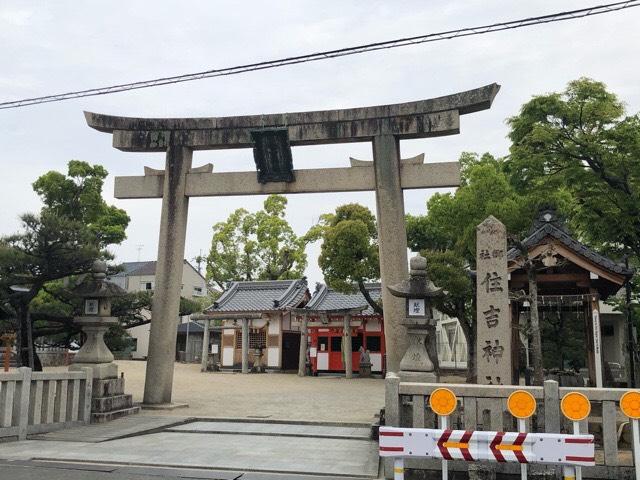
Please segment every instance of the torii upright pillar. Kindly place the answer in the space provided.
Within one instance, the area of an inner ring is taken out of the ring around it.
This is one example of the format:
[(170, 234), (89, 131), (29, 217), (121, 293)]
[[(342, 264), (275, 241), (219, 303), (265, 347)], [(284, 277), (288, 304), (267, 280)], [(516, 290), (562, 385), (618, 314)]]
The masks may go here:
[[(399, 143), (401, 139), (434, 137), (457, 134), (460, 130), (459, 116), (490, 108), (500, 85), (491, 84), (480, 88), (442, 97), (400, 104), (338, 110), (232, 117), (157, 119), (118, 117), (85, 112), (87, 123), (94, 129), (113, 134), (113, 147), (124, 151), (141, 152), (167, 152), (166, 168), (162, 171), (145, 168), (145, 176), (115, 177), (115, 198), (163, 198), (156, 279), (144, 400), (147, 405), (171, 403), (171, 392), (189, 197), (200, 196), (231, 196), (323, 192), (376, 191), (376, 196), (386, 349), (386, 371), (397, 371), (406, 347), (406, 332), (400, 322), (404, 315), (403, 302), (388, 294), (385, 286), (399, 282), (407, 276), (407, 249), (403, 189), (454, 187), (459, 185), (459, 166), (458, 162), (423, 163), (423, 155), (407, 160), (400, 160)], [(293, 170), (291, 146), (371, 141), (373, 145), (373, 162), (351, 160), (351, 167)], [(234, 172), (212, 173), (212, 165), (191, 169), (192, 150), (253, 148), (258, 172)]]

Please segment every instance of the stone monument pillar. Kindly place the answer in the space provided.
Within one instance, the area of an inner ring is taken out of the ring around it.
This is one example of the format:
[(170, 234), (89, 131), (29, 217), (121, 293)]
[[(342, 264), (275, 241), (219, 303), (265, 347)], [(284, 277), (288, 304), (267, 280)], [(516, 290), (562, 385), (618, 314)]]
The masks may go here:
[(507, 250), (506, 227), (494, 216), (490, 216), (476, 228), (477, 238), (477, 332), (476, 359), (478, 384), (512, 384), (512, 361), (511, 357), (512, 341), (511, 321), (508, 294)]
[(126, 294), (124, 290), (115, 284), (106, 280), (106, 264), (102, 261), (97, 261), (93, 263), (92, 273), (73, 289), (74, 294), (83, 299), (82, 310), (83, 314), (74, 319), (74, 323), (80, 326), (87, 339), (75, 356), (69, 370), (81, 370), (87, 367), (93, 369), (93, 381), (91, 419), (92, 423), (99, 423), (138, 412), (141, 407), (132, 404), (132, 396), (124, 393), (124, 376), (118, 377), (117, 365), (113, 363), (114, 357), (104, 342), (104, 335), (111, 326), (118, 323), (118, 319), (111, 316), (111, 299)]
[(410, 278), (392, 286), (387, 287), (391, 294), (396, 297), (404, 298), (406, 311), (405, 318), (401, 323), (407, 327), (408, 347), (400, 362), (399, 378), (403, 381), (408, 381), (432, 383), (437, 383), (439, 379), (426, 347), (427, 343), (427, 338), (430, 333), (429, 328), (433, 321), (433, 317), (431, 304), (432, 298), (442, 295), (442, 289), (435, 287), (428, 277), (426, 258), (417, 255), (410, 260)]

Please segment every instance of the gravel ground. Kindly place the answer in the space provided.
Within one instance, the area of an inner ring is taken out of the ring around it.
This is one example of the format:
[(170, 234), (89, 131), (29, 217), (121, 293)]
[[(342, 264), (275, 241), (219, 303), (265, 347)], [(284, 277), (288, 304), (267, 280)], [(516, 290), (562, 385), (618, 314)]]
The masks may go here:
[[(384, 405), (384, 381), (380, 379), (362, 379), (356, 378), (349, 380), (335, 376), (306, 377), (301, 378), (294, 374), (271, 373), (242, 375), (238, 373), (200, 372), (200, 365), (176, 363), (174, 372), (173, 401), (177, 403), (187, 403), (189, 407), (169, 411), (143, 410), (143, 414), (213, 417), (238, 417), (337, 422), (371, 422)], [(146, 361), (117, 361), (119, 372), (125, 372), (126, 392), (133, 394), (134, 401), (142, 402)], [(47, 371), (67, 370), (63, 367), (46, 368)]]

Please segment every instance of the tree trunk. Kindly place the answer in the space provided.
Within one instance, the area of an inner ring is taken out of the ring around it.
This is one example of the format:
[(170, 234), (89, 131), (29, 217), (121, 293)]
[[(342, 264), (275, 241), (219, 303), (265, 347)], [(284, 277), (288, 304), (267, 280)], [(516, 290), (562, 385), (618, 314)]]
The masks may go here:
[(467, 344), (467, 371), (466, 382), (472, 384), (477, 383), (476, 356), (476, 338), (475, 323), (470, 325), (465, 318), (465, 308), (464, 305), (458, 308), (458, 319)]
[(29, 311), (29, 303), (25, 304), (21, 304), (15, 308), (18, 322), (18, 334), (16, 339), (17, 359), (19, 366), (25, 366), (35, 371), (42, 371), (42, 365), (37, 354), (33, 334), (33, 326), (31, 317)]
[(534, 264), (530, 262), (527, 269), (527, 273), (529, 289), (530, 305), (530, 318), (532, 337), (532, 360), (534, 372), (533, 385), (542, 386), (544, 382), (544, 377), (542, 357), (541, 330), (539, 319), (538, 304), (537, 279), (537, 274)]
[(359, 281), (358, 286), (361, 293), (364, 297), (367, 302), (372, 308), (374, 312), (380, 315), (383, 315), (383, 310), (381, 306), (376, 302), (372, 298), (367, 290), (363, 281)]

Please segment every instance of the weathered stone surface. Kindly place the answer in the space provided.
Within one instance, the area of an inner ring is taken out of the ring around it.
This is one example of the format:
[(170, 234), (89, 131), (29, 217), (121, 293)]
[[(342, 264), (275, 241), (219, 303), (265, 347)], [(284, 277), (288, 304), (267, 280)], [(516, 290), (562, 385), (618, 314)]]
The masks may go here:
[(97, 379), (114, 379), (117, 375), (117, 365), (114, 363), (74, 363), (69, 367), (69, 371), (82, 371), (83, 368), (91, 368), (93, 371), (93, 375), (94, 381)]
[(512, 336), (508, 294), (507, 254), (506, 230), (504, 225), (493, 216), (490, 216), (476, 228), (477, 238), (477, 350), (477, 383), (482, 384), (512, 384), (511, 344)]
[(162, 201), (161, 222), (158, 249), (155, 289), (153, 299), (153, 318), (151, 324), (148, 357), (145, 382), (144, 403), (148, 404), (161, 403), (171, 403), (175, 350), (182, 278), (189, 198), (185, 195), (186, 175), (190, 170), (192, 161), (192, 151), (180, 145), (172, 145), (167, 151), (165, 173), (163, 177), (165, 194)]
[(500, 87), (495, 83), (480, 88), (432, 99), (398, 104), (336, 110), (209, 118), (173, 118), (157, 119), (120, 117), (84, 112), (88, 125), (100, 131), (114, 134), (114, 147), (127, 151), (166, 151), (171, 140), (171, 131), (180, 131), (179, 143), (192, 148), (239, 148), (251, 146), (250, 129), (288, 127), (291, 145), (299, 145), (347, 140), (354, 141), (388, 133), (407, 138), (414, 138), (459, 133), (459, 115), (470, 113), (489, 108)]
[(386, 351), (387, 372), (399, 372), (400, 362), (407, 348), (408, 342), (405, 328), (401, 323), (405, 317), (405, 299), (396, 297), (388, 290), (387, 286), (397, 284), (406, 278), (408, 274), (407, 244), (403, 193), (401, 187), (399, 141), (392, 134), (374, 137), (373, 149), (376, 189), (376, 211), (377, 215), (382, 297)]
[(133, 406), (133, 407), (102, 413), (96, 412), (92, 412), (91, 417), (91, 423), (103, 423), (117, 419), (126, 416), (136, 414), (140, 412), (140, 406)]
[(118, 378), (102, 379), (93, 379), (93, 392), (92, 396), (100, 398), (110, 396), (116, 395), (120, 395), (124, 394), (125, 384), (125, 380), (123, 376)]
[[(256, 172), (188, 173), (186, 177), (186, 195), (191, 197), (251, 195), (272, 194), (272, 193), (289, 194), (328, 192), (370, 191), (375, 189), (375, 172), (373, 163), (369, 161), (369, 165), (355, 167), (294, 170), (296, 181), (291, 183), (279, 182), (260, 184), (256, 182)], [(424, 164), (400, 164), (400, 183), (403, 190), (422, 188), (449, 187), (459, 186), (460, 174), (459, 162), (439, 162)], [(164, 179), (163, 175), (127, 176), (115, 177), (115, 197), (121, 199), (146, 198), (162, 198)]]
[(128, 394), (124, 395), (119, 395), (101, 398), (92, 398), (91, 402), (92, 404), (92, 413), (104, 413), (116, 410), (120, 410), (133, 407), (132, 395)]

